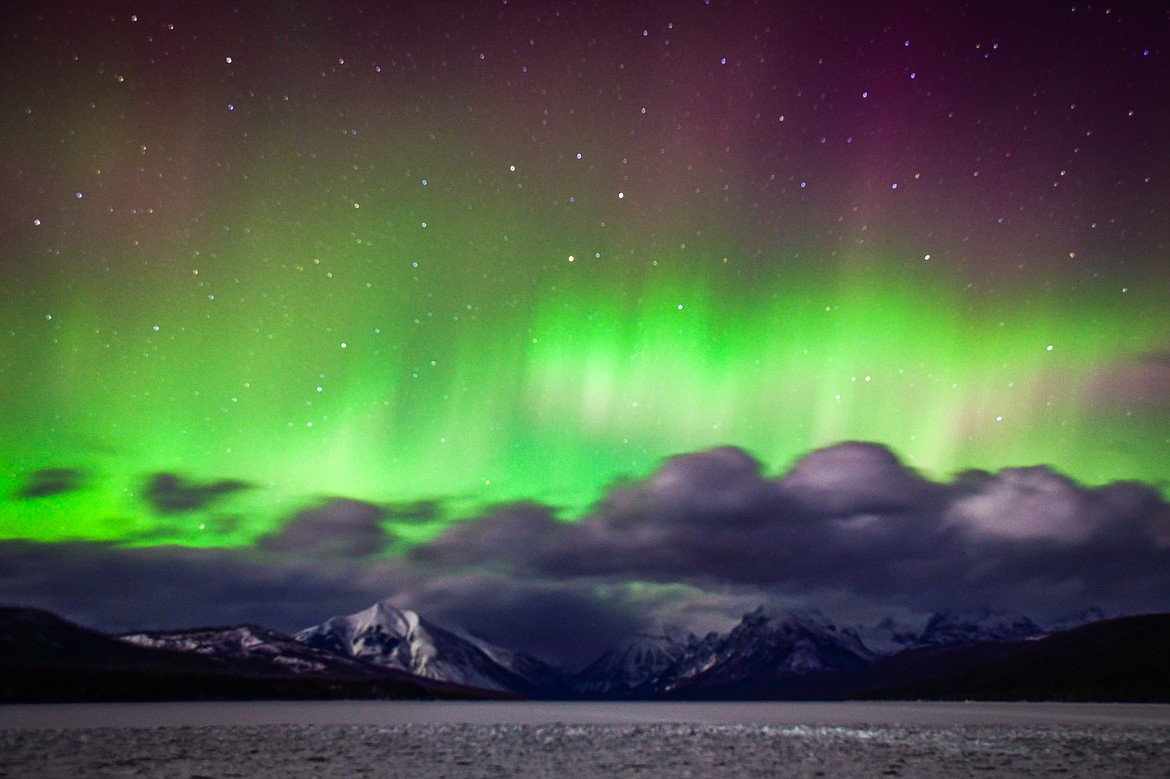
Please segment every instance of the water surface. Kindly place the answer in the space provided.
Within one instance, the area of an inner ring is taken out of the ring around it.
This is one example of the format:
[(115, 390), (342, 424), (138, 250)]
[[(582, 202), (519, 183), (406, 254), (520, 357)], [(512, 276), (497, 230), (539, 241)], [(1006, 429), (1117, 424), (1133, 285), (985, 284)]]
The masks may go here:
[(1114, 704), (897, 702), (753, 702), (739, 703), (643, 702), (425, 702), (387, 701), (201, 702), (0, 705), (0, 728), (56, 728), (273, 725), (296, 724), (310, 725), (467, 724), (493, 725), (687, 723), (703, 724), (914, 725), (1110, 724), (1170, 726), (1170, 705)]
[(355, 775), (402, 777), (573, 776), (587, 779), (617, 776), (930, 777), (1003, 776), (1166, 777), (1170, 771), (1170, 706), (1091, 704), (837, 703), (674, 704), (564, 703), (253, 702), (233, 703), (34, 705), (0, 707), (0, 776), (74, 777), (80, 775), (167, 777), (223, 776), (292, 777)]

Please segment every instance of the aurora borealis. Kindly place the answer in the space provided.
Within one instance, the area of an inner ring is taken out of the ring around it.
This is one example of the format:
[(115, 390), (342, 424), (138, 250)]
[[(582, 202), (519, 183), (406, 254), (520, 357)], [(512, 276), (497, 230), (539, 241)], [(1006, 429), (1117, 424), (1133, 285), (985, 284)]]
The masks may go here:
[(734, 445), (780, 475), (811, 452), (845, 441), (877, 442), (925, 477), (944, 484), (965, 472), (1043, 465), (1087, 488), (1134, 480), (1164, 491), (1170, 472), (1170, 144), (1170, 19), (1151, 6), (896, 3), (880, 7), (687, 1), (616, 9), (593, 3), (468, 2), (437, 6), (371, 3), (81, 5), (61, 2), (4, 11), (1, 145), (3, 270), (0, 280), (0, 537), (14, 541), (251, 550), (311, 508), (344, 500), (373, 506), (391, 559), (477, 518), (517, 505), (544, 505), (559, 518), (578, 521), (618, 488), (650, 477), (669, 456)]

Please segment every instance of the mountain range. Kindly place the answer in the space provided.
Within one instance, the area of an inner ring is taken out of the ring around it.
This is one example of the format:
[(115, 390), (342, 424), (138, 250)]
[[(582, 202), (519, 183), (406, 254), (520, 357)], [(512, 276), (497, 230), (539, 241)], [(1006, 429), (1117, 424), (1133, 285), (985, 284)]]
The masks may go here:
[(888, 620), (868, 629), (840, 626), (816, 611), (779, 611), (761, 607), (747, 614), (730, 631), (699, 636), (676, 627), (628, 638), (580, 670), (567, 670), (382, 602), (351, 615), (337, 616), (291, 635), (253, 625), (108, 635), (75, 625), (45, 611), (0, 608), (0, 701), (298, 698), (509, 698), (632, 700), (765, 700), (879, 698), (1006, 699), (1170, 701), (1170, 614), (1104, 619), (1098, 611), (1045, 630), (1026, 617), (995, 612), (939, 612), (918, 629)]

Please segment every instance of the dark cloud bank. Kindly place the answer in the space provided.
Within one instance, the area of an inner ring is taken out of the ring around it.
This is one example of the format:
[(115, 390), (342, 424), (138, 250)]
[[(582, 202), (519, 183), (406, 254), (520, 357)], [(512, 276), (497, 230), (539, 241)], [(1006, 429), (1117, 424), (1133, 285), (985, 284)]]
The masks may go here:
[(143, 497), (158, 514), (176, 514), (206, 509), (223, 497), (248, 489), (250, 485), (246, 482), (235, 480), (223, 480), (207, 483), (200, 483), (172, 473), (157, 473), (149, 479), (143, 490)]
[[(391, 596), (395, 602), (504, 643), (570, 661), (586, 660), (625, 634), (663, 622), (683, 622), (699, 630), (722, 626), (759, 602), (818, 607), (842, 620), (875, 621), (888, 614), (910, 617), (947, 607), (1002, 608), (1049, 620), (1096, 605), (1111, 614), (1170, 610), (1170, 508), (1156, 489), (1127, 481), (1089, 489), (1045, 467), (964, 473), (948, 484), (925, 479), (878, 444), (846, 443), (811, 453), (779, 478), (766, 477), (757, 461), (739, 449), (725, 448), (674, 457), (646, 480), (616, 488), (578, 523), (559, 520), (548, 506), (510, 504), (485, 517), (461, 522), (397, 559), (383, 553), (395, 540), (386, 527), (400, 512), (359, 501), (337, 499), (303, 510), (249, 551), (167, 548), (129, 549), (93, 544), (42, 545), (23, 542), (0, 543), (0, 597), (11, 602), (46, 607), (92, 624), (114, 629), (252, 621), (292, 630)], [(155, 499), (171, 508), (204, 502), (241, 486), (227, 482), (184, 490), (177, 478), (156, 491)]]
[(86, 475), (84, 471), (74, 468), (48, 468), (35, 471), (28, 475), (24, 482), (15, 492), (13, 498), (20, 500), (30, 500), (73, 492), (83, 488), (85, 483)]

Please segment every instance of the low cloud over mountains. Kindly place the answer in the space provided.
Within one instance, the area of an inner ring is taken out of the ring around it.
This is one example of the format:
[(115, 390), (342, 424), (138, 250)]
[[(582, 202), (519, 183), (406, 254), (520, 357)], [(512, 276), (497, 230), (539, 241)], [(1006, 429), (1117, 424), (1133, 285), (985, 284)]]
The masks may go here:
[[(757, 602), (819, 607), (861, 621), (889, 614), (921, 614), (947, 607), (995, 606), (1049, 619), (1097, 605), (1111, 614), (1163, 610), (1170, 599), (1170, 507), (1155, 488), (1135, 482), (1085, 487), (1043, 466), (961, 474), (950, 483), (925, 479), (881, 445), (851, 442), (812, 452), (780, 477), (765, 476), (759, 463), (740, 449), (722, 448), (670, 458), (648, 478), (616, 487), (578, 522), (559, 520), (552, 508), (529, 502), (502, 506), (485, 516), (457, 522), (427, 541), (405, 548), (393, 531), (396, 508), (337, 498), (296, 511), (280, 530), (247, 549), (126, 548), (94, 543), (44, 544), (11, 541), (0, 544), (0, 600), (50, 609), (98, 626), (116, 629), (257, 621), (290, 631), (384, 597), (483, 634), (493, 640), (568, 662), (582, 661), (636, 629), (658, 622), (681, 622), (699, 631), (726, 626)], [(164, 489), (167, 507), (216, 498), (231, 481), (196, 490)]]

